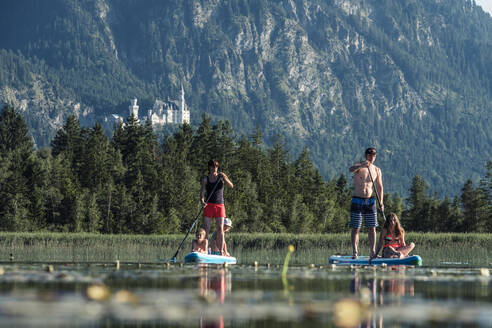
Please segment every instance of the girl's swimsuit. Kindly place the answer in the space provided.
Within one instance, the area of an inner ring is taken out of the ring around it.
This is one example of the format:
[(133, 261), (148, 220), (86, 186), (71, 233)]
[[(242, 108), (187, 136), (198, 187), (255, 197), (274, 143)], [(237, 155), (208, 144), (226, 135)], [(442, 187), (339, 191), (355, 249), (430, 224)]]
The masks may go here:
[(385, 238), (385, 243), (384, 247), (391, 247), (389, 246), (396, 248), (401, 247), (400, 240), (400, 238), (398, 237), (394, 237), (391, 235), (387, 235)]

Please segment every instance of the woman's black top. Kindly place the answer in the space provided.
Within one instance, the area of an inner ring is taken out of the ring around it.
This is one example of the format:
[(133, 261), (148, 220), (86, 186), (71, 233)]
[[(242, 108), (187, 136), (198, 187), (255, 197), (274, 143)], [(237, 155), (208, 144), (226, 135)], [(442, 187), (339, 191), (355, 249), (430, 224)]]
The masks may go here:
[[(206, 199), (208, 199), (208, 203), (220, 204), (224, 204), (224, 198), (223, 196), (224, 184), (222, 180), (223, 179), (217, 180), (214, 182), (210, 182), (209, 177), (208, 175), (207, 177), (206, 190)], [(215, 188), (215, 189), (212, 195), (211, 193), (216, 183), (218, 183), (218, 184)], [(219, 177), (216, 178), (219, 179)]]

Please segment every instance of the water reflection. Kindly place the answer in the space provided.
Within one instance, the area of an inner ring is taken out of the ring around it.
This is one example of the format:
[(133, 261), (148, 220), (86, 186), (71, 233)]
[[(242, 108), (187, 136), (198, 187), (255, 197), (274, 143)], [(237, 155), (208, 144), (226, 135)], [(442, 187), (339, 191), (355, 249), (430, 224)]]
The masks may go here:
[(405, 274), (406, 267), (395, 267), (390, 269), (394, 275), (386, 276), (379, 278), (375, 275), (371, 276), (361, 274), (358, 270), (353, 271), (353, 275), (350, 284), (350, 292), (359, 299), (359, 307), (356, 307), (355, 313), (353, 317), (358, 318), (359, 324), (353, 325), (354, 324), (344, 325), (343, 322), (338, 326), (353, 327), (384, 327), (383, 320), (384, 306), (391, 305), (403, 305), (403, 297), (413, 297), (415, 294), (414, 280), (406, 279)]
[[(207, 302), (216, 302), (220, 304), (224, 304), (227, 293), (230, 293), (231, 289), (231, 273), (225, 269), (210, 270), (206, 267), (201, 267), (199, 270), (200, 275), (198, 281), (199, 295), (204, 298)], [(224, 327), (224, 317), (222, 313), (217, 313), (217, 315), (212, 317), (208, 316), (201, 316), (199, 324), (199, 328), (207, 328)]]
[[(406, 280), (404, 276), (403, 277), (387, 279), (381, 279), (380, 284), (380, 297), (379, 304), (382, 305), (390, 303), (393, 304), (401, 304), (404, 296), (415, 296), (414, 280)], [(393, 297), (391, 301), (387, 300), (391, 297), (389, 296)], [(384, 301), (386, 297), (386, 302)]]
[(324, 267), (316, 268), (290, 267), (284, 283), (279, 269), (267, 267), (236, 266), (227, 268), (216, 267), (145, 265), (123, 265), (118, 271), (111, 265), (70, 266), (56, 265), (52, 273), (39, 265), (4, 265), (4, 272), (0, 276), (0, 326), (55, 326), (62, 327), (109, 326), (236, 327), (308, 328), (326, 326), (353, 327), (426, 327), (430, 326), (489, 327), (492, 320), (492, 279), (487, 269), (467, 268), (362, 268)]

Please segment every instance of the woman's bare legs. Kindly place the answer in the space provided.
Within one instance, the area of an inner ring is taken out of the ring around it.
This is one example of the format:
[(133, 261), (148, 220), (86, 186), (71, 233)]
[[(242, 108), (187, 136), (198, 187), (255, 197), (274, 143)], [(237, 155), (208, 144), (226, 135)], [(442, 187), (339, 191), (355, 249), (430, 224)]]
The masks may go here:
[(410, 252), (414, 249), (415, 245), (412, 241), (411, 243), (406, 245), (406, 246), (399, 247), (397, 250), (401, 253), (404, 254), (405, 257), (409, 256)]
[(414, 249), (415, 245), (412, 241), (410, 244), (396, 248), (396, 249), (391, 246), (385, 247), (383, 251), (383, 257), (388, 258), (403, 258), (409, 256), (409, 253)]
[(208, 239), (209, 235), (210, 228), (211, 224), (211, 218), (207, 217), (203, 217), (204, 220), (203, 227), (206, 233), (206, 237), (204, 238)]
[(391, 246), (388, 246), (383, 249), (383, 257), (386, 258), (401, 258), (401, 253)]
[(216, 236), (217, 248), (219, 249), (220, 255), (226, 255), (224, 254), (223, 254), (224, 244), (224, 234), (223, 230), (224, 224), (224, 218), (216, 218)]

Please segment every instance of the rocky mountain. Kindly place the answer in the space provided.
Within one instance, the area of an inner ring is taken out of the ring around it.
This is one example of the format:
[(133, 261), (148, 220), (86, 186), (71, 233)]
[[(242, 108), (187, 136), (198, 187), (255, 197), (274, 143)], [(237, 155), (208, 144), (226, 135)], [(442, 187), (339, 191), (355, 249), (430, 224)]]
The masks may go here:
[(38, 146), (49, 145), (54, 134), (68, 115), (75, 113), (84, 124), (90, 125), (113, 113), (127, 116), (130, 99), (137, 97), (142, 107), (150, 107), (155, 99), (177, 98), (183, 84), (193, 125), (198, 125), (204, 112), (216, 119), (229, 120), (238, 134), (251, 135), (259, 125), (268, 144), (280, 136), (294, 157), (307, 146), (315, 163), (326, 178), (348, 173), (348, 166), (361, 158), (365, 147), (374, 146), (379, 150), (378, 162), (384, 171), (386, 191), (405, 194), (414, 175), (420, 175), (430, 183), (432, 190), (447, 195), (456, 195), (466, 179), (478, 179), (485, 170), (485, 163), (492, 158), (492, 18), (472, 1), (466, 0), (309, 0), (186, 0), (182, 1), (122, 0), (19, 0), (0, 2), (0, 102), (13, 104), (23, 112)]

